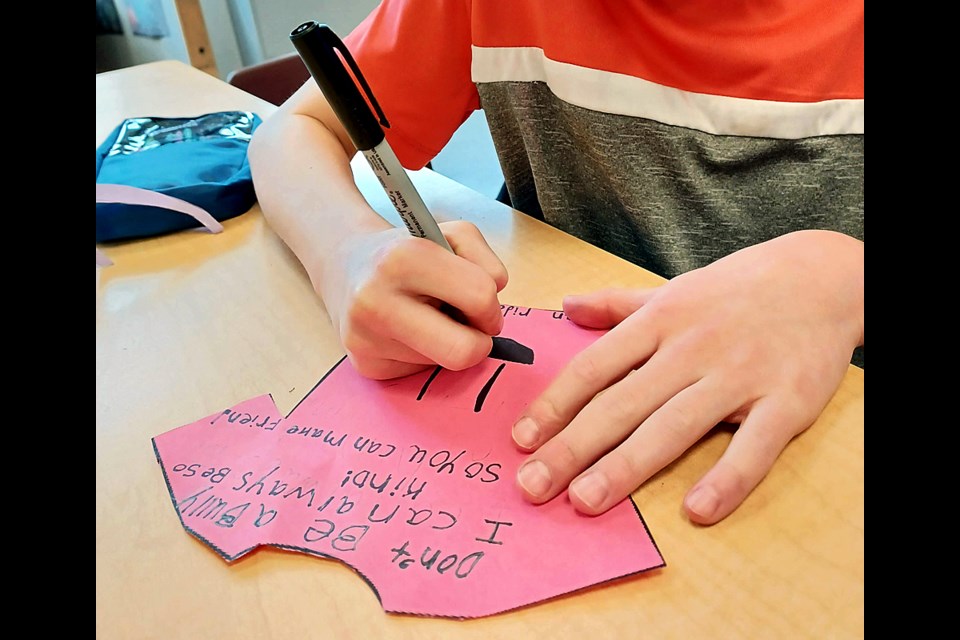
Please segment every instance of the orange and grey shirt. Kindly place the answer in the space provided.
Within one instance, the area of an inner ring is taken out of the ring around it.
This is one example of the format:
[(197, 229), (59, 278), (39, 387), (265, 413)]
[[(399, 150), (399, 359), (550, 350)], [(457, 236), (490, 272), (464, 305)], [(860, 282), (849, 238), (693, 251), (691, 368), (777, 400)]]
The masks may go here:
[(638, 0), (386, 0), (345, 39), (390, 122), (387, 138), (406, 168), (419, 168), (435, 156), (472, 111), (484, 109), (513, 206), (667, 278), (705, 265), (736, 250), (800, 229), (833, 229), (863, 240), (863, 147), (864, 1), (806, 0), (741, 2)]

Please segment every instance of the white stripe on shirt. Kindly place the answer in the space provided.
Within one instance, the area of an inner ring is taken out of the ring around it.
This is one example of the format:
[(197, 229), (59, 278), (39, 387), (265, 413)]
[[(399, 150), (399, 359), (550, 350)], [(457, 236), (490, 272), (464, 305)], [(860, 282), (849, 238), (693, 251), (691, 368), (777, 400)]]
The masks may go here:
[(541, 48), (530, 47), (500, 48), (472, 46), (472, 80), (477, 83), (509, 81), (520, 82), (544, 82), (558, 98), (577, 106), (601, 112), (644, 118), (666, 124), (696, 129), (710, 134), (791, 139), (830, 135), (863, 134), (864, 126), (863, 99), (840, 99), (800, 103), (747, 99), (683, 91), (624, 74), (592, 69), (548, 59)]

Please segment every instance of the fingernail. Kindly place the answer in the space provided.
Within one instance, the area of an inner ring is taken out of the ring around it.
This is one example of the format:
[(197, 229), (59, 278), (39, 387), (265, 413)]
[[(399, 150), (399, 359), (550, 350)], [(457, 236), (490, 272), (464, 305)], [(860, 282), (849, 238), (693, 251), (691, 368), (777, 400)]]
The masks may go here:
[(514, 425), (512, 433), (514, 441), (521, 447), (527, 449), (533, 448), (538, 442), (540, 435), (540, 431), (536, 422), (531, 417), (523, 417)]
[(569, 491), (573, 493), (578, 499), (591, 509), (599, 509), (607, 498), (609, 492), (607, 480), (604, 474), (597, 472), (592, 472), (574, 481), (570, 486)]
[(690, 494), (687, 500), (687, 508), (702, 518), (707, 519), (712, 518), (719, 506), (719, 497), (712, 487), (707, 485), (698, 487)]
[(518, 471), (517, 478), (520, 485), (530, 494), (535, 497), (539, 497), (547, 493), (551, 487), (552, 481), (548, 467), (542, 462), (538, 460), (532, 460), (523, 465)]

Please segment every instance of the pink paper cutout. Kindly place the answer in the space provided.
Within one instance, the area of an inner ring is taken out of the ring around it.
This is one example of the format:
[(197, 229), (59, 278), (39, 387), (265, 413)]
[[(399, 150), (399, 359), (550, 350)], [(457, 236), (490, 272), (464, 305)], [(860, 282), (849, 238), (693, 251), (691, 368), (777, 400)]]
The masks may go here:
[(466, 371), (434, 370), (387, 382), (362, 378), (345, 359), (332, 369), (286, 418), (281, 416), (269, 394), (260, 396), (154, 438), (153, 443), (175, 507), (185, 529), (231, 562), (263, 544), (341, 560), (358, 572), (376, 592), (385, 611), (447, 617), (480, 617), (528, 605), (601, 583), (666, 566), (636, 506), (629, 498), (597, 518), (576, 514), (564, 493), (539, 507), (523, 501), (513, 479), (524, 456), (511, 441), (510, 430), (521, 409), (544, 388), (567, 359), (604, 333), (576, 326), (560, 312), (505, 306), (504, 340), (511, 362), (493, 357)]

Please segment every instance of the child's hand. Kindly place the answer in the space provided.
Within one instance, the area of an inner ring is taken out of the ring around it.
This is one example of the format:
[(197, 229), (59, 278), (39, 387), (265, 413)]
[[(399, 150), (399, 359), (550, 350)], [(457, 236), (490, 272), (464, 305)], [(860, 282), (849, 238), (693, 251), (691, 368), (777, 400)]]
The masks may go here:
[[(456, 255), (428, 240), (410, 236), (406, 230), (395, 228), (354, 236), (325, 260), (318, 289), (349, 358), (359, 373), (370, 378), (385, 379), (403, 376), (438, 364), (451, 370), (461, 370), (477, 364), (490, 353), (493, 337), (502, 329), (503, 319), (497, 295), (507, 283), (507, 270), (472, 223), (457, 221), (439, 225)], [(462, 316), (459, 322), (439, 308), (445, 303), (458, 310)]]
[(612, 330), (572, 359), (548, 388), (530, 404), (512, 431), (519, 447), (534, 452), (518, 472), (518, 483), (529, 500), (542, 504), (569, 486), (569, 498), (577, 510), (593, 515), (606, 511), (687, 450), (720, 421), (740, 424), (725, 453), (688, 493), (683, 504), (691, 521), (712, 525), (733, 512), (764, 477), (788, 442), (814, 422), (841, 383), (855, 347), (863, 343), (863, 242), (825, 230), (793, 233), (743, 250), (649, 290), (611, 290), (566, 298), (563, 309), (575, 323)]

